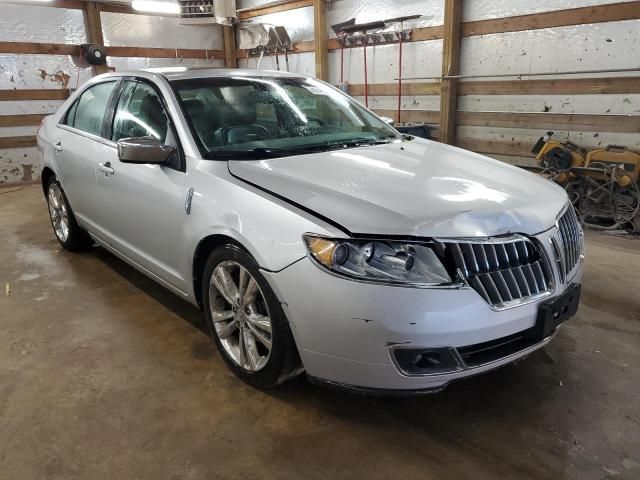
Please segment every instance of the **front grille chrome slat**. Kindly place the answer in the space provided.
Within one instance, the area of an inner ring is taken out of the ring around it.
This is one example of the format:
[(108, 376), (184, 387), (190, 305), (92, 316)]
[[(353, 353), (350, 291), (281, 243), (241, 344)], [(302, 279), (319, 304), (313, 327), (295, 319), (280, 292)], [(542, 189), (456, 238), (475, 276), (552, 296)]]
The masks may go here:
[(582, 230), (575, 211), (570, 204), (566, 210), (559, 218), (556, 224), (558, 235), (551, 238), (551, 242), (556, 258), (560, 275), (560, 280), (563, 284), (567, 278), (569, 278), (579, 263), (582, 252), (583, 240)]
[(517, 305), (550, 293), (553, 282), (551, 274), (552, 270), (546, 266), (547, 261), (541, 245), (536, 240), (516, 235), (511, 237), (481, 241), (466, 240), (458, 241), (444, 241), (445, 248), (449, 250), (456, 268), (463, 273), (468, 284), (479, 293), (486, 302), (498, 309), (506, 308)]

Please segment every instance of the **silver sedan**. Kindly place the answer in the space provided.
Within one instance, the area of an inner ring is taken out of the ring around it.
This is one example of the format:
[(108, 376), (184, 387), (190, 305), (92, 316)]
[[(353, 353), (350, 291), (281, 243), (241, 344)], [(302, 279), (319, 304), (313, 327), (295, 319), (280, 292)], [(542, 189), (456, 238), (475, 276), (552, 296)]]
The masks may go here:
[(233, 372), (255, 387), (268, 388), (304, 371), (310, 380), (336, 387), (388, 394), (438, 391), (452, 381), (508, 364), (545, 345), (578, 307), (583, 256), (583, 237), (580, 225), (564, 191), (552, 183), (499, 161), (440, 143), (401, 134), (353, 99), (327, 84), (312, 78), (277, 72), (176, 68), (98, 75), (74, 93), (55, 114), (45, 119), (37, 134), (43, 164), (42, 181), (55, 234), (62, 246), (72, 251), (98, 244), (183, 298), (201, 307), (222, 358)]

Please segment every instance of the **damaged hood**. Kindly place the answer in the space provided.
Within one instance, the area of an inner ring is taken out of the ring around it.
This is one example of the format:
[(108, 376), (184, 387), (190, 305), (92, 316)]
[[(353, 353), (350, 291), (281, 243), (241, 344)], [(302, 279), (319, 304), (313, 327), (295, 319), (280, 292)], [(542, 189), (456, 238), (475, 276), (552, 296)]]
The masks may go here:
[(229, 170), (235, 176), (280, 196), (338, 224), (352, 234), (374, 234), (431, 237), (481, 237), (514, 233), (535, 234), (553, 227), (557, 215), (567, 202), (567, 196), (562, 188), (525, 170), (461, 149), (421, 139), (397, 143), (262, 160), (229, 161)]

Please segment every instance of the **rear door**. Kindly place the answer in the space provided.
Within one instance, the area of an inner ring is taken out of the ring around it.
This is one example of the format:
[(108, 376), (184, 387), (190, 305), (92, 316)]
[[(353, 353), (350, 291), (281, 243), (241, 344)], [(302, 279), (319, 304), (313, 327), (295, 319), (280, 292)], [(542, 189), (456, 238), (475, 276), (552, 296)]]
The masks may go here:
[(109, 153), (109, 142), (105, 137), (104, 122), (110, 101), (116, 90), (118, 79), (114, 79), (95, 84), (87, 88), (70, 107), (56, 128), (54, 143), (58, 176), (75, 215), (83, 226), (92, 228), (98, 205), (95, 194), (96, 184), (95, 168), (103, 157)]
[[(185, 260), (179, 257), (177, 245), (185, 218), (184, 201), (185, 164), (176, 132), (161, 94), (151, 83), (141, 79), (125, 79), (123, 83), (109, 130), (112, 145), (106, 158), (97, 167), (97, 195), (102, 201), (96, 217), (106, 236), (104, 240), (121, 253), (142, 267), (176, 288), (184, 291), (185, 280), (179, 272), (179, 267)], [(165, 164), (161, 165), (121, 163), (117, 154), (117, 141), (123, 138), (140, 137), (153, 136), (162, 143), (175, 148), (175, 155)]]

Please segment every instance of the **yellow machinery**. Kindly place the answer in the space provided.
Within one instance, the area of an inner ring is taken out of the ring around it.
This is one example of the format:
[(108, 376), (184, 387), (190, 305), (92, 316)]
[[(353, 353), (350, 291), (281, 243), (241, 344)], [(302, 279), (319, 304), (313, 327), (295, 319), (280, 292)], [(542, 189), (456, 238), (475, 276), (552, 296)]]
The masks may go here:
[(573, 204), (585, 224), (600, 229), (616, 229), (628, 227), (635, 231), (640, 231), (640, 190), (638, 184), (640, 173), (640, 155), (623, 147), (613, 145), (588, 151), (571, 142), (560, 142), (552, 139), (553, 131), (548, 133), (539, 139), (533, 150), (539, 165), (532, 167), (524, 167), (560, 184), (566, 189)]

